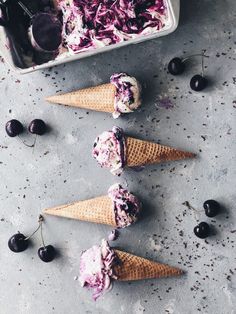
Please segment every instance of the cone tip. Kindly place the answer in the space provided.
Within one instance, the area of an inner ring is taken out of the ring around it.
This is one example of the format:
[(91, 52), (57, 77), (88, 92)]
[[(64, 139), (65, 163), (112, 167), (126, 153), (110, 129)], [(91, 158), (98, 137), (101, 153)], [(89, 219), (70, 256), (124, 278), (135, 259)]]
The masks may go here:
[(197, 157), (197, 154), (196, 153), (188, 152), (186, 154), (188, 158), (193, 158)]
[(42, 213), (46, 214), (50, 214), (50, 209), (46, 208), (48, 209), (44, 209), (43, 208)]
[(56, 96), (49, 96), (45, 98), (46, 101), (51, 103), (55, 103), (54, 98)]
[(184, 270), (177, 268), (176, 267), (177, 275), (184, 275), (186, 272)]

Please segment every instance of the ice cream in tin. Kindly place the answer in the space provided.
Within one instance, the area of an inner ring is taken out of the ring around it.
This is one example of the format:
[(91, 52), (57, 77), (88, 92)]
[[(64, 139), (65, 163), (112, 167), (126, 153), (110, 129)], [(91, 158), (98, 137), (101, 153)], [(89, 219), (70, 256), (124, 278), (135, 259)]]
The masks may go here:
[[(24, 49), (24, 53), (28, 58), (32, 52), (37, 51), (33, 57), (29, 60), (27, 58), (27, 66), (32, 66), (32, 64), (41, 64), (43, 60), (48, 61), (52, 59), (62, 60), (70, 55), (101, 48), (107, 46), (118, 44), (137, 38), (156, 33), (169, 27), (171, 22), (167, 0), (153, 0), (149, 1), (143, 0), (95, 0), (91, 1), (85, 0), (55, 0), (51, 1), (34, 1), (31, 13), (31, 5), (15, 1), (10, 1), (10, 19), (16, 28), (16, 34), (22, 27), (22, 43), (25, 47), (25, 40), (30, 39), (31, 45), (27, 45), (27, 50)], [(19, 10), (21, 8), (25, 10), (25, 14)], [(47, 58), (45, 52), (51, 54)], [(36, 17), (33, 22), (32, 16)], [(27, 22), (25, 17), (27, 14)], [(30, 25), (32, 21), (34, 25)]]
[(153, 0), (149, 1), (143, 0), (95, 0), (91, 1), (83, 0), (58, 0), (58, 8), (62, 11), (63, 25), (63, 44), (69, 51), (72, 54), (88, 50), (95, 49), (114, 44), (126, 41), (130, 39), (157, 32), (167, 26), (169, 21), (167, 3), (165, 0)]

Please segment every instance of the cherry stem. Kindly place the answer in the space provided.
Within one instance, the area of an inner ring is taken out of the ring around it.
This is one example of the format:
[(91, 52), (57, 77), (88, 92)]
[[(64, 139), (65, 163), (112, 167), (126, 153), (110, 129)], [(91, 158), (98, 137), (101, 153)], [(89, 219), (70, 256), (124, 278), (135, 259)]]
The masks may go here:
[(39, 225), (35, 231), (29, 236), (24, 239), (24, 240), (28, 240), (41, 228), (42, 224), (42, 223), (44, 219), (42, 215), (40, 215), (38, 221)]
[(204, 57), (208, 58), (210, 57), (204, 54), (204, 49), (201, 54), (196, 54), (188, 56), (183, 59), (182, 58), (182, 62), (184, 62), (193, 57), (200, 56), (203, 58)]
[(36, 139), (35, 137), (34, 143), (30, 145), (28, 144), (18, 135), (18, 137), (25, 146), (32, 148), (35, 146)]
[(204, 76), (204, 51), (202, 51), (202, 57), (201, 62), (202, 74), (201, 72), (203, 78)]
[(35, 135), (35, 137), (34, 142), (32, 147), (33, 147), (32, 155), (34, 152), (34, 150), (37, 138), (37, 135)]
[(19, 5), (30, 18), (31, 20), (33, 17), (33, 15), (30, 11), (21, 1), (17, 1), (17, 2)]
[(186, 201), (183, 203), (181, 204), (185, 206), (189, 209), (191, 209), (197, 212), (200, 212), (202, 210), (198, 210), (191, 205), (188, 201)]
[(43, 236), (43, 231), (42, 224), (42, 220), (39, 227), (40, 227), (40, 233), (43, 246), (45, 249), (45, 244)]

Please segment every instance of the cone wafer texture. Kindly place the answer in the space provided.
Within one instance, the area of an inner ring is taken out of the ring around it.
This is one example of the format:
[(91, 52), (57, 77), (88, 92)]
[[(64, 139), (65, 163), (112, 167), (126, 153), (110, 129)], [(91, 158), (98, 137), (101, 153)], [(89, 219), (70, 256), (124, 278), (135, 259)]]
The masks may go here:
[(159, 263), (153, 262), (144, 258), (133, 255), (123, 251), (115, 250), (116, 255), (121, 263), (114, 267), (115, 273), (120, 281), (126, 281), (146, 279), (159, 278), (163, 277), (176, 276), (180, 275), (183, 273), (180, 269), (163, 264)]
[(110, 83), (104, 84), (97, 86), (83, 89), (68, 93), (59, 95), (57, 95), (46, 98), (48, 102), (61, 104), (71, 106), (98, 111), (113, 113), (114, 111), (114, 105), (116, 89), (114, 85)]
[(194, 158), (195, 154), (188, 152), (181, 151), (170, 147), (161, 145), (156, 143), (145, 141), (130, 137), (126, 137), (126, 158), (127, 166), (132, 167), (163, 162), (164, 161), (170, 161), (183, 159), (190, 158)]
[(105, 224), (110, 225), (116, 227), (116, 225), (112, 201), (108, 196), (102, 196), (96, 198), (77, 202), (52, 208), (45, 209), (43, 213), (47, 214), (79, 220), (97, 223)]

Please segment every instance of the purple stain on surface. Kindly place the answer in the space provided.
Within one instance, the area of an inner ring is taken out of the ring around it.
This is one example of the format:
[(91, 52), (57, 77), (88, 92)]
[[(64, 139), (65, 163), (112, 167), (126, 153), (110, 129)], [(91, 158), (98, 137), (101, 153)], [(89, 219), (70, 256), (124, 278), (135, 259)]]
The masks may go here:
[(119, 231), (117, 229), (113, 229), (115, 230), (112, 230), (108, 236), (108, 240), (110, 241), (114, 241), (118, 239), (119, 235)]
[(171, 100), (167, 97), (163, 98), (161, 98), (157, 101), (156, 106), (157, 107), (161, 108), (170, 109), (174, 108), (174, 105)]

